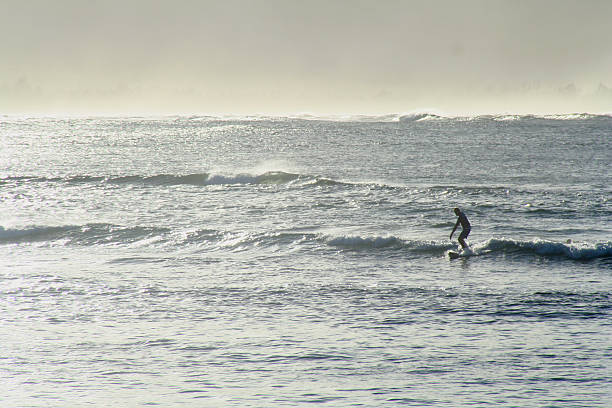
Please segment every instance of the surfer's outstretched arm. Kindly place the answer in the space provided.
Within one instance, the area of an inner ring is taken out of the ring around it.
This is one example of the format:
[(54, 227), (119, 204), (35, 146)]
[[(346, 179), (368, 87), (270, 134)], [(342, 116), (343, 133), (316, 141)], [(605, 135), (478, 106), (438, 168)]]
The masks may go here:
[(458, 219), (450, 235), (450, 238), (451, 240), (454, 233), (458, 227), (460, 223), (460, 220)]

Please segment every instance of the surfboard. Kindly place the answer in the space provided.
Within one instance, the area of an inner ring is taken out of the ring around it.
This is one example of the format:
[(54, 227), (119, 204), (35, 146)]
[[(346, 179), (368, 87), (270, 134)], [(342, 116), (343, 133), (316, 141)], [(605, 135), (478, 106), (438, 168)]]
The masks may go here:
[(460, 257), (460, 254), (456, 252), (452, 251), (450, 251), (449, 250), (448, 255), (451, 260), (456, 259)]
[(451, 251), (453, 250), (448, 251), (448, 255), (451, 260), (459, 258), (466, 258), (471, 256), (475, 254), (474, 253), (473, 250), (469, 247), (465, 249), (458, 252), (456, 251)]

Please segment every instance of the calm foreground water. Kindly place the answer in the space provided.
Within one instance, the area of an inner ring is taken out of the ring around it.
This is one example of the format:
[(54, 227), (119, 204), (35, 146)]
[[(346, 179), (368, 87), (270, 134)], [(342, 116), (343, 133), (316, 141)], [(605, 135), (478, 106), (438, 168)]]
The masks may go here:
[[(0, 405), (10, 407), (128, 406), (261, 407), (281, 406), (448, 407), (612, 407), (612, 117), (589, 115), (446, 118), (429, 115), (339, 118), (227, 118), (201, 117), (125, 118), (0, 118)], [(470, 242), (475, 255), (450, 261), (446, 253), (458, 244), (448, 239), (456, 218), (451, 209), (461, 206), (472, 223)]]

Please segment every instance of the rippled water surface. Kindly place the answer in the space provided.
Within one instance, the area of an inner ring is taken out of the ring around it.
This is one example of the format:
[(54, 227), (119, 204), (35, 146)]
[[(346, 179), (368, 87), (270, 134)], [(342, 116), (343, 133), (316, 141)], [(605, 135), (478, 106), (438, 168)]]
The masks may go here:
[[(254, 406), (405, 406), (610, 407), (612, 373), (611, 312), (612, 298), (612, 118), (592, 115), (453, 118), (417, 116), (344, 119), (167, 117), (161, 118), (0, 118), (0, 399), (5, 406)], [(474, 255), (451, 261), (446, 254), (458, 246), (448, 238), (456, 220), (452, 208), (461, 206), (473, 224), (469, 239)]]

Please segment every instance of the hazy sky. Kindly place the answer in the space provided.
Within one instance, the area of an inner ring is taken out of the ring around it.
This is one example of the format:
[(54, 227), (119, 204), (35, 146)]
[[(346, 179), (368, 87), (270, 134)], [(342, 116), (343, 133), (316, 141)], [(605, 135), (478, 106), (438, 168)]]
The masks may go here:
[(52, 0), (0, 0), (0, 113), (32, 112), (117, 113), (386, 113), (433, 109), (449, 113), (599, 111), (612, 112), (612, 1), (491, 1), (301, 0), (199, 0)]

